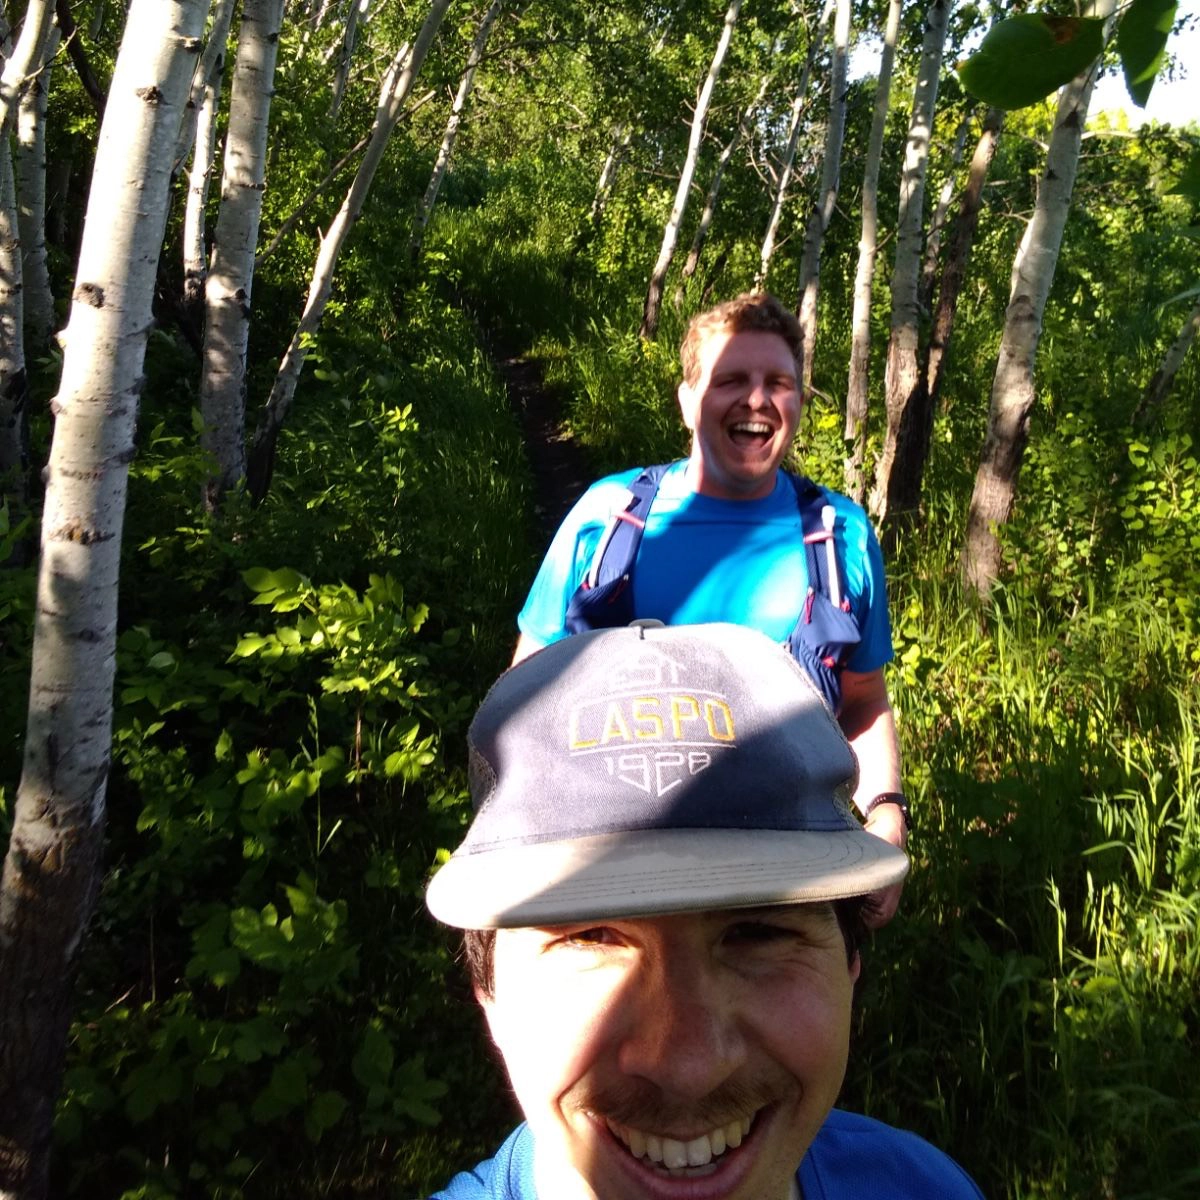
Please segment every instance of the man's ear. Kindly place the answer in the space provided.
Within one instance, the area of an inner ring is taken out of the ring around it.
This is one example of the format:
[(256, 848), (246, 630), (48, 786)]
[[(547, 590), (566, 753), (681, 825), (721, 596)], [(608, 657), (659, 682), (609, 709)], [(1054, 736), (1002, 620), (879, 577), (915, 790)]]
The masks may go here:
[(677, 390), (677, 397), (684, 425), (690, 431), (695, 432), (697, 410), (699, 399), (699, 392), (685, 381), (679, 384)]
[(849, 964), (849, 968), (850, 978), (852, 985), (856, 985), (861, 975), (862, 969), (862, 960), (860, 951), (856, 949)]

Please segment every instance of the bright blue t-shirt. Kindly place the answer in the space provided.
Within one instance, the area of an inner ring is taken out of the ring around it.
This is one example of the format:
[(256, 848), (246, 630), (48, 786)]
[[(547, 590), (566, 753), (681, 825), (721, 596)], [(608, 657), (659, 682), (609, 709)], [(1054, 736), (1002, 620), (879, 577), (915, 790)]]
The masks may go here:
[[(915, 1134), (898, 1130), (867, 1117), (833, 1109), (801, 1162), (797, 1176), (803, 1200), (983, 1200), (981, 1191), (957, 1163)], [(537, 1196), (533, 1180), (534, 1138), (527, 1125), (522, 1124), (507, 1138), (494, 1157), (453, 1178), (446, 1189), (435, 1194), (430, 1200), (554, 1200)]]
[[(756, 628), (780, 644), (793, 632), (807, 592), (808, 573), (795, 488), (781, 471), (771, 494), (759, 500), (724, 500), (698, 494), (688, 485), (685, 460), (673, 464), (664, 476), (648, 517), (631, 581), (633, 610), (638, 618), (655, 618), (668, 625), (727, 621)], [(517, 620), (521, 632), (541, 646), (568, 637), (565, 618), (570, 599), (588, 572), (598, 544), (614, 512), (625, 506), (628, 486), (641, 471), (636, 469), (599, 480), (580, 498), (557, 531)], [(861, 507), (836, 492), (822, 489), (835, 511), (835, 532), (841, 576), (863, 639), (845, 664), (852, 671), (866, 673), (880, 668), (893, 657), (882, 557), (872, 525)]]

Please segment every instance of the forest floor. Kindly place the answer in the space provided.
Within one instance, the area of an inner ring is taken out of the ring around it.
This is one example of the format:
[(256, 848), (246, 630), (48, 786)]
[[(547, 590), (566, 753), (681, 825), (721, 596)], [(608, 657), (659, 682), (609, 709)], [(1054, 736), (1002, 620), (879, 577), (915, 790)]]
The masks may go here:
[(546, 386), (539, 362), (520, 354), (510, 354), (492, 347), (491, 351), (494, 364), (504, 382), (512, 408), (520, 424), (534, 482), (535, 512), (544, 543), (548, 543), (572, 505), (593, 478), (585, 451), (571, 436), (561, 415), (565, 398), (563, 390)]

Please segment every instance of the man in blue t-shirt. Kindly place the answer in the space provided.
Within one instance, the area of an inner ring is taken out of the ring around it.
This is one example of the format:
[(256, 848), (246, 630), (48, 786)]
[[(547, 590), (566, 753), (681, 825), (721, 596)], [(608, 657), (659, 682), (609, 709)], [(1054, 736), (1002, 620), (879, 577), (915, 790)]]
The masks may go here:
[[(788, 639), (804, 607), (810, 584), (797, 493), (781, 465), (792, 444), (802, 410), (801, 379), (802, 334), (796, 317), (771, 295), (747, 294), (693, 317), (680, 350), (683, 380), (677, 392), (684, 422), (692, 434), (691, 455), (666, 471), (647, 517), (630, 580), (632, 617), (676, 624), (727, 621), (754, 627), (780, 643)], [(903, 849), (909, 820), (902, 784), (896, 728), (882, 670), (893, 654), (882, 559), (873, 529), (861, 507), (840, 494), (822, 488), (833, 521), (842, 596), (862, 639), (837, 670), (841, 694), (837, 717), (861, 764), (856, 802), (870, 832)], [(602, 478), (582, 496), (557, 531), (517, 621), (521, 632), (513, 662), (568, 635), (568, 610), (597, 559), (597, 551), (639, 470)], [(899, 885), (873, 898), (866, 917), (871, 927), (882, 925), (894, 915), (901, 895)]]
[(955, 1163), (918, 1137), (833, 1108), (845, 1074), (863, 903), (868, 895), (899, 882), (909, 867), (903, 851), (866, 832), (850, 808), (858, 766), (824, 699), (793, 657), (769, 638), (742, 625), (604, 628), (556, 642), (501, 676), (477, 713), (468, 735), (474, 819), (462, 844), (432, 879), (425, 898), (434, 917), (461, 929), (475, 992), (525, 1118), (492, 1158), (453, 1179), (434, 1200), (973, 1200), (982, 1194)]

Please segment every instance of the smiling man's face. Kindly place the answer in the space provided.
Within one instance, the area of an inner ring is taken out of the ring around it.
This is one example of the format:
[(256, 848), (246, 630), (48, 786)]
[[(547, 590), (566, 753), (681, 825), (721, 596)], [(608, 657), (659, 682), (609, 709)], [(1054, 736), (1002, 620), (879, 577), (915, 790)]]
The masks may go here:
[(769, 494), (774, 487), (777, 471), (794, 438), (802, 409), (795, 359), (785, 339), (776, 333), (754, 330), (735, 332), (725, 329), (712, 332), (699, 347), (697, 379), (680, 384), (678, 395), (684, 423), (694, 434), (689, 468), (696, 491), (722, 499), (759, 499)]
[(848, 962), (844, 940), (831, 905), (817, 904), (593, 922), (573, 926), (498, 931), (495, 946), (493, 995), (480, 999), (535, 1141), (535, 1174), (539, 1195), (559, 1200), (788, 1200), (799, 1163), (835, 1101), (846, 1067), (852, 991), (859, 959)]

